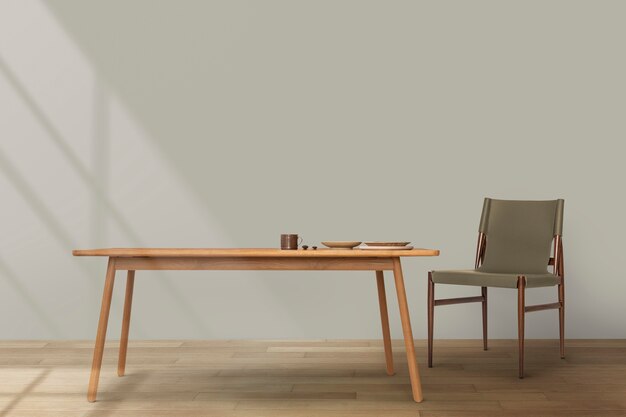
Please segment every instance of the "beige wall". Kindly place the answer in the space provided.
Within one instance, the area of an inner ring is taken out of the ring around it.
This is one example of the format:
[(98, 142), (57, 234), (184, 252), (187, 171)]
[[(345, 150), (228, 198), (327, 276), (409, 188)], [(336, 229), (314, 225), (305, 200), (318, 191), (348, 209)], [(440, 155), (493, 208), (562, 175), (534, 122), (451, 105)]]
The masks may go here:
[[(426, 271), (431, 268), (471, 268), (482, 198), (566, 199), (567, 335), (578, 338), (625, 338), (626, 282), (621, 265), (626, 206), (623, 190), (626, 98), (625, 3), (617, 1), (434, 1), (430, 2), (376, 1), (76, 1), (4, 0), (0, 10), (0, 338), (90, 338), (94, 336), (105, 265), (104, 259), (72, 259), (71, 248), (110, 246), (276, 246), (281, 232), (299, 232), (310, 245), (326, 239), (407, 239), (419, 246), (441, 248), (441, 258), (406, 260), (405, 271), (415, 337), (425, 338)], [(380, 335), (374, 276), (367, 273), (257, 272), (145, 273), (138, 274), (132, 332), (134, 338), (374, 338)], [(480, 338), (480, 305), (441, 307), (437, 312), (437, 338)], [(490, 331), (494, 338), (515, 337), (515, 293), (504, 290), (491, 290)], [(554, 311), (533, 313), (527, 320), (527, 335), (533, 339), (557, 336), (557, 317)], [(118, 335), (124, 279), (119, 275), (112, 312), (111, 334)], [(401, 336), (391, 279), (387, 278), (393, 337)], [(529, 290), (529, 302), (551, 301), (556, 290)], [(440, 297), (476, 294), (470, 289), (440, 287)]]

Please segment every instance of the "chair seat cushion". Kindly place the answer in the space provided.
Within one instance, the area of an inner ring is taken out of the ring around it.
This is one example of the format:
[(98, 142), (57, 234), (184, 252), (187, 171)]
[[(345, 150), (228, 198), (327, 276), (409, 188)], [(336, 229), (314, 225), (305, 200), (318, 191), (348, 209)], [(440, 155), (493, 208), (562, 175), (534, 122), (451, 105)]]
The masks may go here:
[(547, 272), (544, 274), (519, 274), (497, 273), (489, 273), (476, 270), (442, 270), (440, 271), (432, 271), (432, 279), (434, 283), (488, 287), (513, 288), (517, 288), (518, 275), (522, 275), (526, 277), (526, 287), (532, 288), (535, 287), (545, 287), (557, 285), (560, 281), (559, 277)]

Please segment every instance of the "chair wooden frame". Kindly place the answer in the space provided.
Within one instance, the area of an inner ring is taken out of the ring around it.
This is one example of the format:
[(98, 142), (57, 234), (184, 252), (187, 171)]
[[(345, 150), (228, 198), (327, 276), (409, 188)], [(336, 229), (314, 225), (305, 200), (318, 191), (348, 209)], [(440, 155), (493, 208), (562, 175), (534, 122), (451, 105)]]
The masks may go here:
[[(565, 358), (564, 333), (565, 305), (564, 280), (564, 261), (562, 239), (561, 235), (557, 234), (553, 236), (553, 255), (549, 260), (548, 266), (552, 266), (554, 275), (558, 276), (560, 280), (557, 286), (558, 292), (558, 301), (554, 303), (526, 306), (525, 301), (526, 277), (522, 275), (518, 276), (517, 286), (518, 296), (518, 339), (519, 361), (519, 378), (524, 378), (524, 345), (525, 313), (553, 309), (559, 309), (559, 326), (560, 354), (561, 358)], [(435, 284), (432, 279), (432, 272), (428, 273), (428, 365), (430, 369), (433, 365), (434, 308), (437, 306), (477, 302), (482, 302), (483, 336), (483, 349), (488, 350), (487, 325), (487, 287), (481, 287), (481, 296), (444, 299), (435, 299)], [(483, 263), (487, 242), (487, 237), (485, 233), (479, 232), (475, 262), (475, 268), (478, 269)]]

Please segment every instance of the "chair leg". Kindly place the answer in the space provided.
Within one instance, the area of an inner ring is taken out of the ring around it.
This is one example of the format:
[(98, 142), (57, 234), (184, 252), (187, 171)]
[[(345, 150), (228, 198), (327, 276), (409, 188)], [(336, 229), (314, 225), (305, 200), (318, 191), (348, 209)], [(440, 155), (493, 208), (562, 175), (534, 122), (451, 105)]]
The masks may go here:
[(520, 379), (524, 378), (524, 338), (525, 316), (525, 292), (526, 280), (524, 276), (519, 276), (517, 285), (518, 289), (518, 322), (519, 364), (519, 377)]
[(428, 367), (432, 369), (433, 363), (432, 359), (433, 351), (433, 344), (434, 322), (434, 283), (432, 280), (432, 274), (430, 271), (428, 274), (428, 298), (427, 302), (428, 314), (427, 312), (428, 320), (428, 340), (427, 344), (428, 346)]
[(564, 298), (564, 286), (562, 282), (558, 287), (559, 299), (560, 304), (559, 313), (559, 325), (560, 347), (560, 356), (563, 360), (565, 357), (564, 334), (564, 309), (565, 305)]
[(481, 287), (482, 297), (483, 297), (482, 306), (483, 333), (483, 348), (485, 351), (488, 350), (487, 323), (487, 287)]

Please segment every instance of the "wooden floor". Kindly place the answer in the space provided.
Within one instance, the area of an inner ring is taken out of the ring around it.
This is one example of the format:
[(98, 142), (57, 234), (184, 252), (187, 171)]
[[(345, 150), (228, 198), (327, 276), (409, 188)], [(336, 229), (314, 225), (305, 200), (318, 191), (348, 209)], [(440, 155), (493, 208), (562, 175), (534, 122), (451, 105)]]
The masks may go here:
[(491, 416), (626, 416), (626, 340), (568, 340), (565, 360), (560, 360), (556, 341), (527, 341), (525, 380), (518, 380), (516, 341), (491, 341), (490, 351), (483, 351), (479, 340), (435, 341), (434, 369), (425, 367), (425, 342), (417, 341), (425, 401), (419, 404), (412, 401), (402, 341), (394, 341), (396, 373), (392, 378), (385, 374), (384, 355), (381, 341), (315, 341), (131, 341), (128, 355), (127, 376), (120, 378), (116, 375), (117, 348), (115, 342), (107, 343), (97, 403), (87, 403), (86, 393), (93, 343), (85, 341), (0, 341), (0, 416), (50, 416), (69, 417), (218, 416), (222, 417), (283, 416), (392, 416), (396, 417)]

